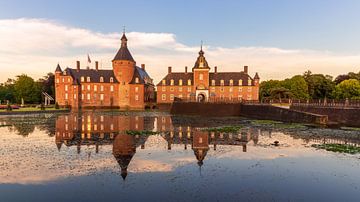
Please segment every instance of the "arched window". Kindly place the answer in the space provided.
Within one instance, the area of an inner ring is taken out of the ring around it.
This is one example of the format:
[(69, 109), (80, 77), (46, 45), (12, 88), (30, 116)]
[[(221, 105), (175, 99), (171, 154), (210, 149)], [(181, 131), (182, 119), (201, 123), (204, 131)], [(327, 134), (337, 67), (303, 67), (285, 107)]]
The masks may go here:
[(113, 77), (110, 77), (110, 82), (113, 83), (114, 82)]
[(101, 83), (104, 82), (104, 79), (101, 75), (100, 80)]

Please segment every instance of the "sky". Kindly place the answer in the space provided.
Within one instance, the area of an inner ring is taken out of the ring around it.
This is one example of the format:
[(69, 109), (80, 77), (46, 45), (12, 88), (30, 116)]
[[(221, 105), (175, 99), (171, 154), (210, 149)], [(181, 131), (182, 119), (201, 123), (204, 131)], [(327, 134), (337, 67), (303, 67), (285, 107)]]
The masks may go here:
[(82, 67), (86, 66), (87, 53), (93, 61), (98, 60), (103, 68), (111, 68), (111, 62), (120, 45), (120, 39), (123, 26), (126, 26), (129, 48), (138, 65), (145, 63), (147, 70), (157, 83), (167, 72), (167, 67), (172, 66), (174, 71), (183, 71), (185, 66), (192, 67), (198, 55), (200, 40), (204, 42), (205, 55), (211, 67), (218, 66), (218, 71), (241, 71), (245, 65), (249, 66), (250, 75), (254, 75), (258, 71), (262, 80), (275, 79), (282, 79), (310, 70), (315, 73), (321, 73), (335, 76), (353, 71), (360, 72), (360, 1), (356, 0), (233, 0), (194, 0), (188, 1), (162, 0), (132, 0), (126, 1), (114, 0), (102, 1), (64, 0), (60, 1), (30, 0), (0, 0), (0, 83), (22, 73), (37, 78), (54, 71), (58, 62), (63, 68), (75, 66), (76, 60), (80, 60)]

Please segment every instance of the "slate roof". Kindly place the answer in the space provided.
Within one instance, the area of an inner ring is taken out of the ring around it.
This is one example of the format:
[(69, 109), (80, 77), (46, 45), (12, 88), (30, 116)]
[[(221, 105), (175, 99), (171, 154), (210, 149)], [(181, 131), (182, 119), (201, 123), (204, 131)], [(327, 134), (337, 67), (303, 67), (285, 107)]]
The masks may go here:
[[(239, 85), (239, 80), (243, 80), (242, 86), (248, 86), (248, 82), (249, 78), (252, 82), (254, 80), (247, 74), (243, 72), (219, 72), (215, 73), (211, 72), (210, 74), (209, 72), (209, 84), (212, 85), (212, 80), (215, 80), (215, 86), (220, 86), (221, 79), (222, 80), (224, 80), (224, 86), (230, 86), (230, 81), (232, 78), (233, 82), (233, 86), (235, 86)], [(179, 80), (182, 79), (183, 81), (183, 85), (187, 85), (187, 82), (190, 78), (192, 85), (193, 83), (193, 73), (191, 73), (173, 72), (168, 74), (156, 85), (162, 85), (162, 80), (166, 80), (166, 85), (170, 85), (170, 82), (173, 78), (174, 82), (174, 85), (179, 85)]]
[(113, 70), (105, 70), (85, 69), (81, 69), (79, 70), (75, 69), (67, 68), (64, 70), (64, 74), (66, 74), (71, 75), (74, 81), (74, 85), (75, 84), (79, 85), (81, 82), (81, 77), (84, 77), (84, 82), (87, 82), (87, 77), (90, 77), (90, 82), (93, 83), (100, 83), (100, 77), (103, 77), (104, 81), (101, 83), (110, 83), (110, 79), (112, 76), (113, 80), (113, 83), (119, 83), (116, 78), (114, 74)]
[(62, 70), (59, 64), (57, 64), (57, 66), (55, 72), (62, 72)]
[(137, 66), (135, 66), (135, 69), (134, 74), (132, 80), (128, 83), (132, 84), (136, 84), (136, 77), (139, 78), (139, 83), (142, 84), (146, 84), (153, 85), (152, 79), (151, 78), (144, 69), (141, 68)]
[(119, 50), (115, 56), (113, 60), (126, 60), (130, 61), (135, 62), (135, 61), (132, 56), (130, 52), (127, 47), (127, 39), (125, 35), (125, 33), (124, 33), (121, 39), (121, 46)]

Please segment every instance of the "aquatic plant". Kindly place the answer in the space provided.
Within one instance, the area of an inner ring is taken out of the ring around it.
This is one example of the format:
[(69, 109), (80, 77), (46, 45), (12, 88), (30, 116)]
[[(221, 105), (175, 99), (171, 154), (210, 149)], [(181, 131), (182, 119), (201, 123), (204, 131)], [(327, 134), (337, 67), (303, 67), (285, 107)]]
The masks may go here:
[(224, 127), (219, 127), (207, 128), (203, 129), (204, 131), (213, 132), (217, 132), (232, 133), (238, 132), (242, 127), (243, 126), (222, 126)]
[(146, 136), (159, 134), (159, 132), (157, 132), (146, 130), (136, 131), (138, 130), (126, 130), (126, 134), (129, 135), (139, 135)]
[(352, 146), (353, 145), (339, 144), (313, 144), (312, 147), (319, 149), (326, 149), (324, 150), (329, 151), (343, 153), (353, 154), (360, 153), (360, 147)]

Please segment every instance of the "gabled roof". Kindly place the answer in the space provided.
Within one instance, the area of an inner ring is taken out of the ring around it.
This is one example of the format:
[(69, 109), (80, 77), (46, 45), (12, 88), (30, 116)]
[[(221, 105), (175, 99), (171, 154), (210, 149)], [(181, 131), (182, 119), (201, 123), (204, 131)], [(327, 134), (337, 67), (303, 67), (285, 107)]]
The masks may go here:
[(124, 33), (121, 39), (121, 46), (119, 50), (115, 56), (113, 60), (126, 60), (130, 61), (135, 62), (135, 61), (132, 56), (130, 52), (127, 47), (127, 39), (125, 35), (125, 33)]
[(100, 78), (103, 77), (103, 83), (110, 83), (110, 78), (113, 78), (113, 83), (118, 83), (118, 82), (114, 74), (113, 70), (105, 70), (85, 69), (81, 69), (79, 70), (75, 69), (67, 68), (63, 71), (67, 74), (72, 76), (75, 85), (76, 84), (80, 84), (81, 80), (81, 77), (84, 77), (85, 82), (87, 82), (87, 77), (90, 77), (90, 82), (93, 83), (100, 83)]
[(136, 78), (139, 78), (139, 80), (138, 84), (148, 84), (153, 85), (152, 80), (145, 70), (137, 66), (135, 66), (135, 69), (132, 80), (128, 83), (132, 84), (136, 84)]

